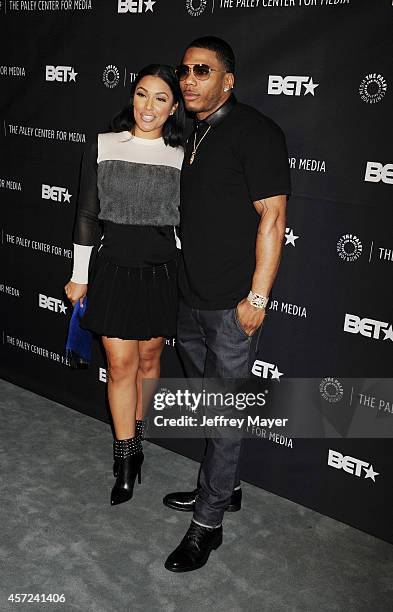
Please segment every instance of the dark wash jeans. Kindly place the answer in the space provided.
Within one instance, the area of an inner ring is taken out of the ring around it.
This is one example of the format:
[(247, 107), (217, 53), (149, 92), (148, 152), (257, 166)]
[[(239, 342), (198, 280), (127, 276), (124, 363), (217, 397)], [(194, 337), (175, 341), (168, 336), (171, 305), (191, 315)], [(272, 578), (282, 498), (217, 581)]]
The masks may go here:
[[(236, 308), (217, 310), (201, 310), (190, 307), (181, 299), (179, 305), (177, 336), (177, 346), (188, 378), (249, 378), (252, 361), (257, 351), (261, 326), (251, 337), (247, 335), (238, 322)], [(197, 522), (205, 526), (215, 527), (221, 524), (225, 509), (229, 502), (233, 489), (240, 484), (239, 461), (242, 438), (208, 437), (205, 454), (199, 471), (198, 482), (198, 491), (193, 518)]]

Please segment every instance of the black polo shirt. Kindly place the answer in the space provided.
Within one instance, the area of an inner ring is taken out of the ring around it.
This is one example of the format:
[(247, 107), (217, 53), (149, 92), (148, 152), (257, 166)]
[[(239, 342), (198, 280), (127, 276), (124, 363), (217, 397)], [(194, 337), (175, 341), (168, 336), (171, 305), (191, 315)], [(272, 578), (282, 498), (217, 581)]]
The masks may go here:
[[(201, 122), (197, 121), (194, 130), (187, 142), (181, 175), (180, 234), (182, 248), (179, 275), (180, 291), (186, 303), (193, 308), (210, 310), (232, 308), (247, 295), (251, 287), (256, 262), (255, 255), (256, 239), (260, 217), (253, 205), (253, 201), (277, 195), (290, 194), (290, 178), (288, 156), (284, 134), (275, 122), (252, 107), (238, 102), (233, 95), (216, 111)], [(197, 143), (210, 124), (210, 129), (198, 148), (193, 163), (188, 164), (193, 149), (195, 129), (199, 127), (197, 134)]]

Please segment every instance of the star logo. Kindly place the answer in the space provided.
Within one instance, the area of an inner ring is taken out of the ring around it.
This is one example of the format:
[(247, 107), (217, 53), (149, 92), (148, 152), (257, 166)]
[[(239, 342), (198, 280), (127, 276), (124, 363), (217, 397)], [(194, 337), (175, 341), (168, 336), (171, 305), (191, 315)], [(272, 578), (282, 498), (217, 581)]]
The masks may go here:
[(65, 302), (61, 302), (61, 304), (59, 306), (60, 312), (64, 314), (66, 314), (66, 310), (67, 308), (64, 303)]
[(285, 245), (290, 244), (295, 247), (295, 240), (299, 238), (299, 236), (294, 235), (293, 230), (289, 228), (286, 228), (285, 238), (286, 240)]
[(156, 0), (147, 0), (144, 2), (145, 6), (145, 12), (149, 11), (153, 12), (153, 6), (156, 2)]
[(391, 324), (388, 329), (384, 329), (382, 330), (385, 335), (386, 336), (382, 339), (384, 340), (389, 339), (393, 341), (393, 328)]
[(76, 80), (75, 78), (78, 73), (76, 72), (75, 71), (73, 67), (69, 72), (69, 81), (73, 81), (76, 82)]
[(365, 479), (367, 478), (371, 478), (375, 483), (375, 476), (379, 475), (379, 473), (378, 473), (373, 470), (373, 466), (370, 464), (369, 468), (366, 471), (365, 475)]
[(271, 378), (274, 379), (278, 379), (276, 380), (280, 381), (280, 377), (284, 374), (282, 373), (280, 373), (277, 366), (274, 366), (276, 367), (272, 370), (271, 371)]
[(70, 203), (70, 198), (73, 196), (68, 192), (68, 188), (63, 194), (64, 202), (66, 202)]
[(314, 90), (320, 85), (315, 83), (313, 83), (313, 80), (311, 76), (310, 79), (308, 83), (304, 83), (305, 91), (304, 90), (304, 95), (307, 95), (309, 92), (312, 96), (316, 95), (314, 93)]

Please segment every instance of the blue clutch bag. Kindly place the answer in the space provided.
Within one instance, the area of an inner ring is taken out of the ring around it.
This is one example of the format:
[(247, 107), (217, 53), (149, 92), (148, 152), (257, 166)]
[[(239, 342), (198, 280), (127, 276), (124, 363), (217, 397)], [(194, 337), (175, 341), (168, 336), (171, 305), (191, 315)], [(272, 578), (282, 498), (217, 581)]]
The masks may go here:
[(75, 368), (88, 366), (91, 360), (91, 356), (93, 333), (80, 327), (80, 320), (87, 308), (87, 298), (85, 295), (83, 303), (81, 306), (79, 300), (75, 303), (69, 326), (68, 335), (66, 345), (66, 356), (70, 363), (71, 367)]

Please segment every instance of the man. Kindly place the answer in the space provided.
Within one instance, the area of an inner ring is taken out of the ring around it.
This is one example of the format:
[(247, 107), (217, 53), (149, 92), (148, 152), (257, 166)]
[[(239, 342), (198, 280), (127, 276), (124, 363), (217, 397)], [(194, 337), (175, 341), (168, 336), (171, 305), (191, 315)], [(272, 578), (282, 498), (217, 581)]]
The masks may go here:
[[(287, 196), (290, 192), (288, 157), (284, 135), (273, 121), (253, 108), (238, 102), (232, 92), (234, 85), (235, 59), (231, 47), (221, 39), (209, 36), (194, 40), (187, 48), (177, 73), (187, 109), (196, 115), (194, 130), (187, 142), (181, 177), (181, 227), (182, 256), (179, 281), (182, 298), (178, 321), (178, 347), (188, 378), (246, 378), (250, 376), (249, 364), (251, 352), (256, 350), (268, 296), (278, 269), (286, 223), (285, 213)], [(163, 501), (166, 506), (183, 511), (194, 511), (191, 524), (181, 543), (168, 557), (165, 566), (169, 571), (180, 572), (194, 570), (205, 564), (212, 549), (218, 548), (222, 541), (222, 521), (225, 510), (238, 511), (241, 505), (239, 466), (240, 439), (220, 437), (208, 439), (205, 457), (201, 465), (197, 489), (189, 493), (180, 492), (167, 495)]]

